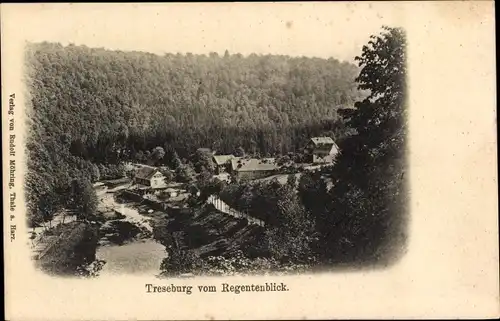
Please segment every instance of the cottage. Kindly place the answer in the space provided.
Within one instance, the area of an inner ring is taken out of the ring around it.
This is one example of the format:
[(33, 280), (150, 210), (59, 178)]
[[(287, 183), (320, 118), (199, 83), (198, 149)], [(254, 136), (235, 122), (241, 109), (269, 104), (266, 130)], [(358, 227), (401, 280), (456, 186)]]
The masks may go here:
[(269, 176), (275, 173), (279, 168), (274, 158), (266, 158), (260, 159), (252, 158), (248, 159), (242, 158), (233, 158), (231, 161), (231, 170), (235, 173), (236, 177), (241, 178), (255, 179), (264, 177)]
[(338, 147), (331, 137), (312, 137), (305, 149), (306, 156), (308, 154), (309, 161), (315, 164), (333, 163), (339, 151)]
[(156, 188), (160, 188), (164, 187), (166, 183), (164, 176), (157, 168), (145, 165), (139, 169), (136, 173), (134, 179), (134, 183), (140, 185), (150, 187), (154, 189)]
[(221, 174), (229, 171), (231, 167), (231, 160), (235, 158), (235, 156), (231, 154), (232, 155), (215, 155), (213, 156), (213, 160), (216, 166), (216, 172), (217, 174)]

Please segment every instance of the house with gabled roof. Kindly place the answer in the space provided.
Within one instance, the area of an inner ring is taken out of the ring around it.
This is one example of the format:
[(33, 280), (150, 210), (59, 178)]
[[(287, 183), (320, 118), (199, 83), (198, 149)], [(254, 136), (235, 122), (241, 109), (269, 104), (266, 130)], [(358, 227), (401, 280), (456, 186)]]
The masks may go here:
[(150, 166), (144, 165), (138, 169), (135, 175), (134, 179), (134, 183), (140, 185), (153, 188), (163, 188), (166, 184), (165, 180), (165, 176), (160, 172), (158, 168)]
[(318, 164), (333, 163), (336, 157), (339, 152), (339, 149), (337, 145), (331, 137), (314, 137), (311, 138), (304, 151), (308, 158), (311, 163)]
[(264, 158), (260, 159), (254, 158), (233, 158), (231, 161), (231, 169), (234, 174), (239, 178), (257, 179), (275, 174), (279, 167), (276, 162), (276, 158)]
[(229, 172), (231, 164), (231, 160), (235, 158), (235, 156), (231, 154), (229, 155), (215, 155), (213, 156), (213, 160), (216, 166), (216, 173), (219, 174), (226, 172)]

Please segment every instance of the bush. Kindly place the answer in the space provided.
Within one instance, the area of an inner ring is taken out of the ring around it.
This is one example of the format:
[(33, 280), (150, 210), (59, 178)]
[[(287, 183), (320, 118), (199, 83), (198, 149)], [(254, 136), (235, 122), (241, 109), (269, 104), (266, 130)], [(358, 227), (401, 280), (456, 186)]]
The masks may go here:
[(110, 221), (108, 225), (102, 226), (101, 230), (101, 234), (111, 234), (113, 235), (108, 237), (109, 241), (120, 245), (131, 239), (135, 237), (142, 232), (141, 229), (134, 224), (126, 221)]
[(203, 260), (197, 255), (191, 251), (187, 250), (179, 249), (174, 247), (170, 251), (168, 257), (163, 260), (161, 264), (160, 269), (164, 272), (160, 273), (164, 276), (174, 276), (187, 273), (192, 273), (203, 270), (202, 268), (204, 264)]
[(106, 261), (102, 260), (97, 260), (89, 264), (85, 264), (77, 268), (76, 273), (78, 276), (86, 278), (90, 278), (99, 276), (99, 272), (101, 271), (103, 267), (106, 263)]

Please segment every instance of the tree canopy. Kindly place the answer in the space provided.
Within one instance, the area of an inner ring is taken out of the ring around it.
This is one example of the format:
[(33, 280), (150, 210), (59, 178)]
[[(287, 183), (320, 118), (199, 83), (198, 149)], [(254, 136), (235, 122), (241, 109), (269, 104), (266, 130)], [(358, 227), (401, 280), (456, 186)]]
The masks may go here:
[(363, 47), (361, 56), (355, 58), (362, 69), (357, 79), (360, 88), (369, 90), (369, 96), (355, 104), (355, 108), (341, 111), (347, 125), (357, 132), (340, 143), (341, 154), (333, 170), (332, 177), (334, 186), (330, 192), (331, 204), (322, 217), (326, 220), (326, 229), (331, 229), (330, 233), (324, 233), (326, 248), (331, 253), (325, 254), (339, 261), (379, 260), (394, 255), (394, 247), (399, 247), (405, 240), (404, 226), (407, 198), (406, 181), (404, 176), (406, 169), (405, 159), (407, 126), (406, 121), (406, 40), (404, 30), (397, 28), (384, 27), (383, 33), (372, 37), (368, 44)]
[(29, 62), (31, 95), (37, 124), (44, 135), (58, 139), (62, 136), (71, 144), (71, 153), (96, 162), (114, 163), (131, 157), (139, 151), (151, 150), (166, 143), (174, 148), (181, 158), (186, 158), (200, 147), (211, 148), (221, 153), (231, 153), (241, 146), (246, 151), (257, 151), (262, 154), (279, 154), (297, 150), (307, 137), (329, 131), (335, 137), (343, 136), (342, 127), (336, 124), (339, 120), (337, 113), (339, 107), (352, 106), (362, 95), (356, 87), (355, 79), (359, 70), (355, 65), (332, 59), (307, 58), (253, 54), (247, 57), (239, 55), (194, 55), (167, 54), (162, 56), (141, 52), (126, 52), (51, 43), (38, 43), (28, 46), (27, 57)]
[[(90, 184), (98, 179), (111, 179), (125, 175), (119, 162), (131, 160), (158, 165), (164, 164), (177, 171), (177, 175), (184, 181), (190, 181), (193, 175), (191, 165), (183, 165), (181, 159), (190, 160), (198, 171), (213, 170), (213, 165), (206, 156), (195, 154), (199, 147), (210, 148), (220, 153), (243, 153), (247, 151), (265, 156), (299, 150), (311, 135), (327, 134), (338, 138), (343, 136), (345, 131), (337, 114), (338, 107), (352, 105), (362, 94), (356, 87), (355, 80), (358, 70), (356, 66), (333, 59), (301, 58), (253, 54), (247, 57), (226, 53), (222, 58), (217, 55), (167, 54), (162, 56), (141, 52), (127, 52), (43, 42), (29, 44), (26, 52), (27, 80), (30, 96), (28, 151), (28, 173), (26, 183), (29, 207), (33, 224), (49, 218), (64, 205), (63, 199), (75, 180)], [(81, 186), (81, 192), (89, 188)]]

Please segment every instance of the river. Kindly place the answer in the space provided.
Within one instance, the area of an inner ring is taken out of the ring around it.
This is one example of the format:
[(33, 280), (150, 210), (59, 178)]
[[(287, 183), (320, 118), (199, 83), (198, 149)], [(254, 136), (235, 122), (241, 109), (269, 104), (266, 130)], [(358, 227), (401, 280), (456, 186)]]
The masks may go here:
[[(152, 238), (138, 240), (133, 240), (123, 245), (107, 244), (98, 246), (96, 253), (96, 258), (107, 262), (99, 273), (101, 276), (110, 275), (122, 274), (147, 275), (151, 276), (160, 274), (160, 265), (162, 261), (167, 255), (164, 246), (157, 242)], [(116, 210), (125, 216), (121, 221), (127, 221), (143, 227), (152, 232), (152, 227), (150, 223), (150, 218), (141, 214), (133, 207), (117, 203), (114, 198), (112, 193), (103, 192), (97, 193), (100, 201), (99, 207), (109, 210)]]

